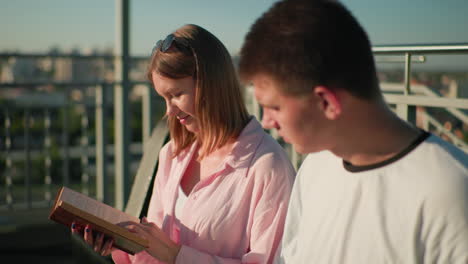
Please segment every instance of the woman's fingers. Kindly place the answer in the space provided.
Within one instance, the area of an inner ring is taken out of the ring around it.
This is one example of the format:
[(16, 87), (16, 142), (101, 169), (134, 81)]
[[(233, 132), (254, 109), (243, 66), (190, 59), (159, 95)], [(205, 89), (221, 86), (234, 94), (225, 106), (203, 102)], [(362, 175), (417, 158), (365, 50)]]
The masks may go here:
[(106, 239), (106, 240), (103, 247), (100, 253), (102, 256), (106, 256), (110, 254), (112, 254), (111, 253), (113, 249), (113, 242), (114, 242), (112, 238), (108, 238), (110, 239)]
[[(83, 238), (83, 239), (89, 246), (93, 248), (94, 251), (104, 256), (108, 255), (112, 252), (113, 248), (113, 239), (105, 236), (102, 232), (93, 232), (90, 224), (84, 226), (84, 228), (74, 221), (71, 225), (71, 230), (72, 234), (78, 235)], [(97, 233), (95, 237), (93, 237), (93, 233)]]
[(93, 238), (92, 231), (90, 225), (86, 225), (84, 231), (84, 240), (88, 245), (93, 246), (94, 243)]
[(123, 227), (131, 232), (143, 235), (149, 232), (145, 229), (147, 228), (141, 224), (135, 223), (136, 222), (132, 222), (128, 221), (130, 222), (124, 222), (117, 224), (122, 227)]
[(154, 222), (149, 222), (145, 219), (143, 220), (145, 220), (140, 226), (145, 229), (146, 232), (157, 238), (161, 241), (165, 243), (167, 245), (173, 245), (174, 243), (169, 237), (169, 236), (162, 231)]
[(102, 233), (98, 233), (96, 236), (96, 238), (94, 244), (94, 251), (100, 253), (102, 248), (104, 238), (104, 234)]
[(72, 222), (71, 226), (71, 230), (72, 234), (79, 234), (78, 227), (76, 223), (74, 222)]

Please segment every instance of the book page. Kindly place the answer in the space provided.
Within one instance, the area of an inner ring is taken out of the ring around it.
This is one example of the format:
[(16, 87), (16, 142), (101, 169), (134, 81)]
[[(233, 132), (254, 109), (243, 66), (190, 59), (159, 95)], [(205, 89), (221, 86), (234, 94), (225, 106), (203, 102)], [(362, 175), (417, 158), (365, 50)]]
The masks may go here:
[(80, 193), (67, 188), (64, 188), (61, 195), (59, 199), (72, 205), (80, 209), (98, 217), (111, 223), (116, 224), (122, 222), (129, 221), (133, 221), (139, 223), (139, 219), (98, 201)]

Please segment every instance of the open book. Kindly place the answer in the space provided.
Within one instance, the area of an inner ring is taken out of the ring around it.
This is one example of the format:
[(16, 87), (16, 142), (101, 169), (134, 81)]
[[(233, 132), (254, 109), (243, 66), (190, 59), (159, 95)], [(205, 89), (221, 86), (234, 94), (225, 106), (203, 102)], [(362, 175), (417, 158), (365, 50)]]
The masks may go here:
[(128, 253), (133, 254), (143, 250), (148, 247), (148, 241), (134, 233), (133, 233), (122, 227), (117, 225), (119, 222), (131, 221), (139, 223), (139, 219), (89, 197), (65, 187), (62, 187), (58, 193), (54, 204), (51, 209), (49, 219), (70, 227), (73, 221), (80, 225), (90, 224), (93, 231), (102, 232), (107, 236), (114, 238), (114, 247), (122, 250)]

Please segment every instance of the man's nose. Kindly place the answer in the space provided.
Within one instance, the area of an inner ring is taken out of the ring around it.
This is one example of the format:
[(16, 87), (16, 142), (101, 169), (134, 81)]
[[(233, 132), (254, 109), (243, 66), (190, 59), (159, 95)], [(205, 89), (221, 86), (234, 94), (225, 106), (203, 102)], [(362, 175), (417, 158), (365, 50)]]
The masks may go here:
[(271, 129), (273, 128), (277, 129), (279, 128), (278, 124), (269, 112), (268, 110), (264, 110), (262, 118), (262, 124), (263, 128), (267, 129)]

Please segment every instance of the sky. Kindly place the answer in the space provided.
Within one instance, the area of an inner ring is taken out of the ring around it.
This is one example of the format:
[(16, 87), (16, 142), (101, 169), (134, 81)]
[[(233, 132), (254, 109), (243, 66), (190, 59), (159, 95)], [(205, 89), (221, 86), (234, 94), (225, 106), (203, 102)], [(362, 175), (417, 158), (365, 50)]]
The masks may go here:
[[(0, 0), (0, 51), (43, 52), (55, 46), (67, 52), (73, 48), (84, 49), (113, 47), (115, 32), (115, 0)], [(245, 35), (254, 21), (277, 0), (170, 0), (162, 1), (156, 0), (130, 0), (130, 55), (148, 55), (156, 41), (186, 23), (197, 24), (207, 29), (219, 38), (233, 55), (239, 51)], [(373, 45), (452, 43), (468, 43), (468, 34), (466, 30), (468, 23), (468, 0), (342, 0), (364, 27), (368, 34)]]

